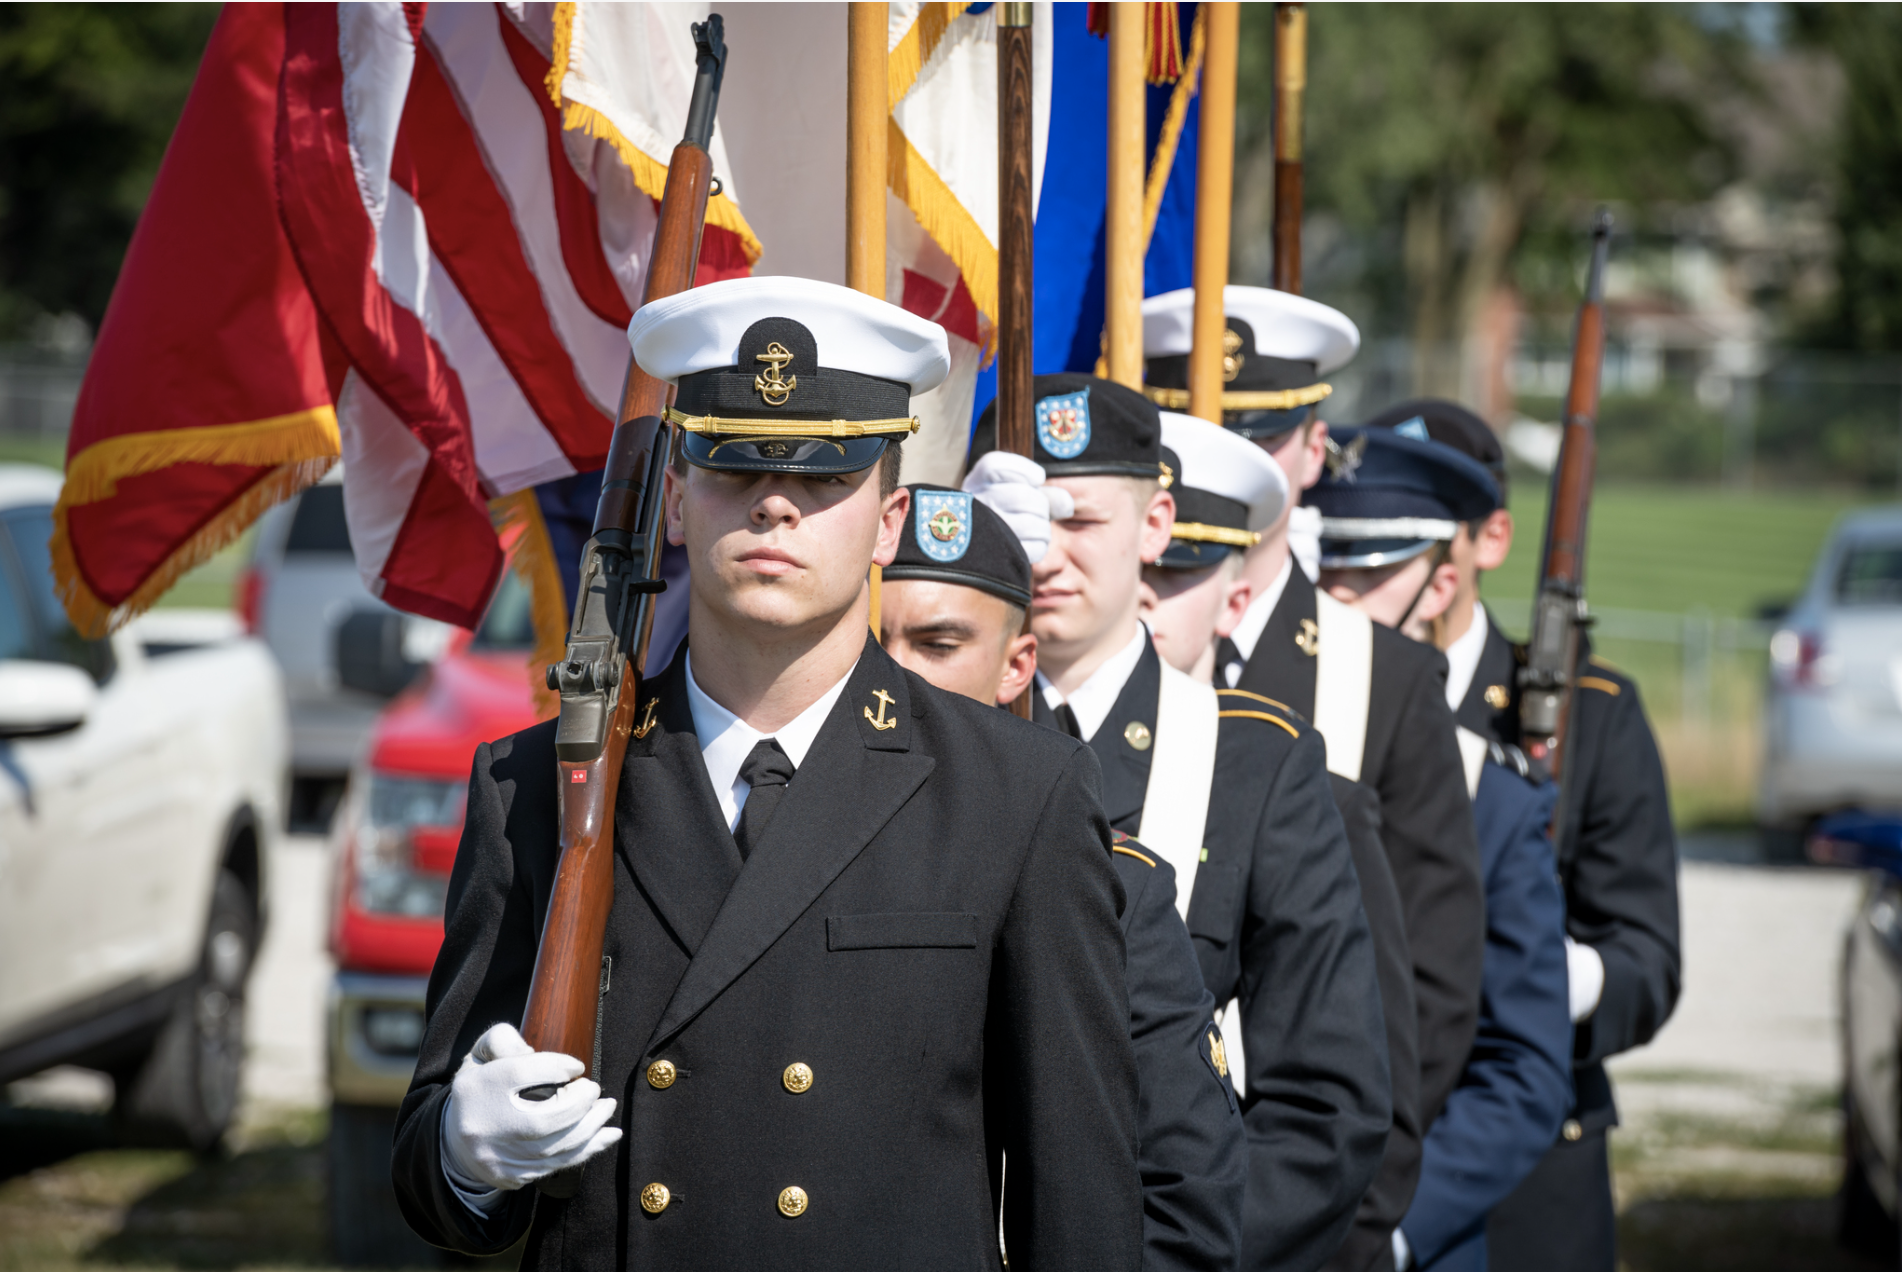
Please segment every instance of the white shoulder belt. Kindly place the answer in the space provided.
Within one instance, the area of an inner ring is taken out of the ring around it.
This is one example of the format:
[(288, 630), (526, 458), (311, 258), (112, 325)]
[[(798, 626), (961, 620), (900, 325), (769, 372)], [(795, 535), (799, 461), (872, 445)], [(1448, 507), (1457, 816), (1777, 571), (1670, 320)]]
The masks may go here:
[(1214, 690), (1163, 662), (1151, 764), (1137, 839), (1170, 863), (1176, 873), (1176, 909), (1186, 919), (1203, 845), (1218, 741), (1218, 699)]
[(1317, 587), (1314, 591), (1317, 612), (1316, 687), (1313, 724), (1326, 743), (1328, 770), (1351, 780), (1359, 780), (1363, 764), (1370, 696), (1372, 649), (1372, 622), (1365, 614), (1338, 601)]

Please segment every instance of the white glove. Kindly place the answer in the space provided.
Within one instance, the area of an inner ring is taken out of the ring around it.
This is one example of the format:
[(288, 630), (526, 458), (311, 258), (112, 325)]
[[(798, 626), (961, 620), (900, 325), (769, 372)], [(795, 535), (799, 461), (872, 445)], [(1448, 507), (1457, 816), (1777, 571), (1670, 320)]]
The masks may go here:
[[(533, 1051), (513, 1026), (498, 1023), (479, 1038), (456, 1075), (443, 1114), (441, 1140), (445, 1167), (451, 1183), (466, 1193), (474, 1187), (510, 1191), (584, 1161), (619, 1141), (622, 1130), (605, 1125), (615, 1112), (616, 1100), (601, 1097), (597, 1083), (580, 1077), (586, 1066), (563, 1053)], [(538, 1101), (522, 1097), (522, 1089), (551, 1084), (559, 1088), (550, 1099)]]
[(1602, 958), (1593, 947), (1576, 942), (1567, 935), (1566, 946), (1571, 1021), (1575, 1024), (1590, 1016), (1595, 1010), (1601, 998), (1606, 976)]
[(1410, 1246), (1402, 1230), (1397, 1227), (1392, 1234), (1392, 1243), (1396, 1272), (1404, 1272), (1412, 1266), (1412, 1255)]
[(1028, 458), (1007, 452), (991, 451), (980, 458), (963, 481), (962, 489), (996, 512), (1016, 535), (1033, 565), (1043, 560), (1051, 540), (1051, 522), (1074, 516), (1074, 498), (1063, 488), (1046, 485), (1045, 469)]

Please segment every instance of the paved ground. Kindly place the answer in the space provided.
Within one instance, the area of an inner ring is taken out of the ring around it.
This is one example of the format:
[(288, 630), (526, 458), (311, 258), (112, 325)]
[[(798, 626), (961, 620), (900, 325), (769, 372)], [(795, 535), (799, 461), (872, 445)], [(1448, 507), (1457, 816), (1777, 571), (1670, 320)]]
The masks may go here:
[[(1836, 961), (1861, 885), (1858, 876), (1803, 867), (1750, 864), (1747, 848), (1720, 843), (1696, 847), (1683, 869), (1684, 993), (1676, 1015), (1652, 1045), (1614, 1062), (1625, 1126), (1613, 1137), (1621, 1211), (1622, 1266), (1629, 1271), (1872, 1267), (1834, 1249), (1834, 1192), (1838, 1177)], [(69, 1135), (70, 1145), (0, 1172), (0, 1272), (107, 1264), (233, 1268), (323, 1262), (321, 1195), (322, 1011), (331, 966), (323, 945), (330, 872), (323, 840), (300, 836), (285, 843), (273, 884), (273, 924), (251, 987), (247, 1123), (234, 1160), (196, 1164), (184, 1155), (102, 1151), (97, 1121), (20, 1123), (36, 1136)], [(10, 1089), (13, 1117), (76, 1118), (108, 1094), (94, 1076), (69, 1070)], [(39, 1160), (58, 1164), (16, 1175)]]

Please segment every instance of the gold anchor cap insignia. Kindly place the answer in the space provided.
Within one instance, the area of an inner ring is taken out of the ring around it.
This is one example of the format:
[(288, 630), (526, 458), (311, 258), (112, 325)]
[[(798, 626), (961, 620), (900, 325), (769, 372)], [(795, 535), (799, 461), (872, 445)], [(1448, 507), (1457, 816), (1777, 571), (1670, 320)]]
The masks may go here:
[(1222, 340), (1223, 358), (1223, 378), (1225, 383), (1234, 381), (1246, 360), (1242, 353), (1243, 339), (1232, 329), (1225, 329)]
[(643, 739), (650, 734), (656, 724), (656, 712), (659, 700), (656, 696), (649, 699), (645, 705), (640, 723), (632, 731), (633, 736), (638, 739)]
[(797, 376), (787, 377), (783, 374), (785, 368), (796, 356), (777, 341), (769, 343), (765, 352), (756, 356), (756, 361), (768, 363), (768, 370), (755, 376), (755, 388), (769, 405), (778, 406), (785, 403), (797, 386)]
[(895, 704), (895, 699), (884, 690), (879, 688), (873, 695), (879, 704), (876, 717), (870, 707), (862, 708), (864, 718), (872, 724), (875, 729), (882, 731), (894, 729), (897, 723), (896, 718), (887, 718), (885, 713), (888, 706)]
[(1295, 638), (1296, 645), (1303, 653), (1311, 657), (1316, 656), (1318, 652), (1318, 627), (1315, 620), (1304, 618), (1299, 621), (1299, 631)]

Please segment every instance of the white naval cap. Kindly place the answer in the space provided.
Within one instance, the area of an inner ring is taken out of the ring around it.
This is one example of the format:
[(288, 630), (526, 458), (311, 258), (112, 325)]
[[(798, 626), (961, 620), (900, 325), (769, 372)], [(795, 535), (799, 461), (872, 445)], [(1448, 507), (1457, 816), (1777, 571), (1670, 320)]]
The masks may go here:
[[(762, 319), (791, 319), (811, 333), (821, 371), (842, 371), (906, 384), (914, 397), (938, 386), (950, 372), (950, 360), (944, 328), (896, 306), (836, 284), (788, 276), (766, 276), (725, 280), (701, 286), (643, 305), (629, 324), (628, 337), (635, 361), (650, 375), (670, 383), (699, 372), (739, 366), (741, 339)], [(749, 377), (760, 368), (744, 367)], [(787, 414), (797, 413), (789, 401)]]
[(1170, 411), (1160, 411), (1162, 445), (1175, 453), (1180, 463), (1172, 488), (1181, 506), (1184, 490), (1204, 492), (1247, 508), (1245, 528), (1254, 532), (1272, 524), (1281, 514), (1289, 500), (1289, 485), (1281, 466), (1260, 447), (1215, 424), (1199, 418)]
[[(1295, 294), (1267, 288), (1229, 284), (1223, 291), (1224, 318), (1242, 320), (1253, 332), (1253, 349), (1248, 353), (1294, 362), (1314, 363), (1314, 373), (1324, 375), (1348, 363), (1358, 351), (1361, 336), (1352, 320), (1334, 308)], [(1180, 356), (1192, 352), (1194, 288), (1186, 288), (1147, 298), (1142, 305), (1145, 358)]]

